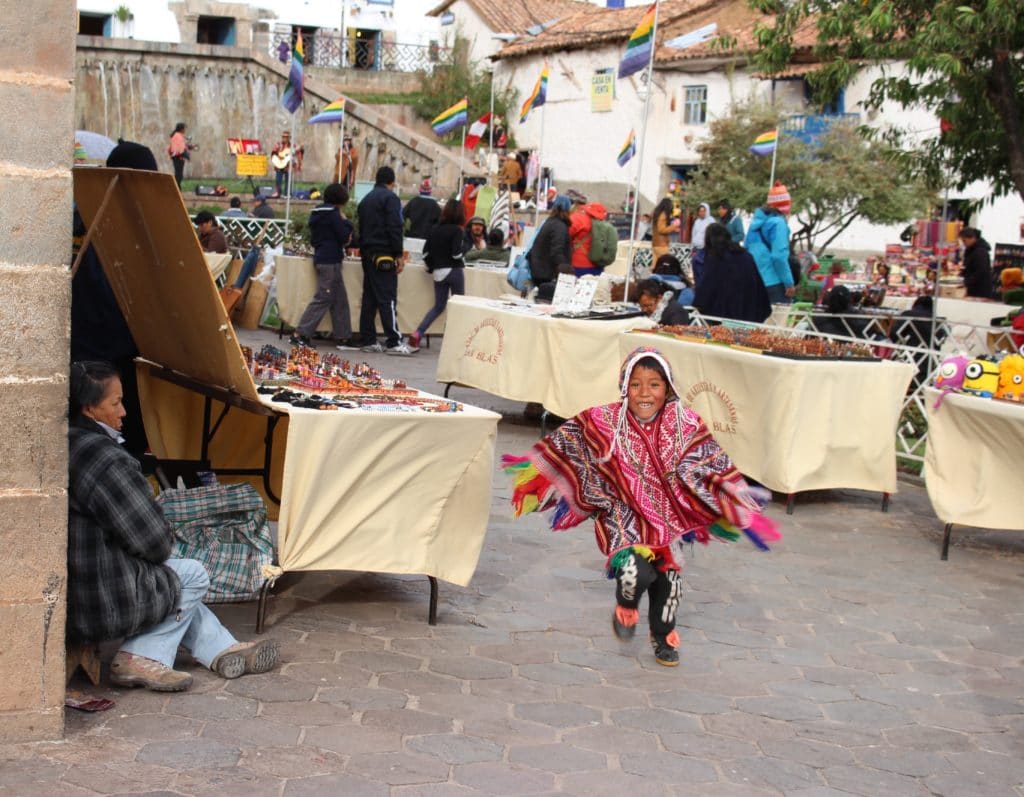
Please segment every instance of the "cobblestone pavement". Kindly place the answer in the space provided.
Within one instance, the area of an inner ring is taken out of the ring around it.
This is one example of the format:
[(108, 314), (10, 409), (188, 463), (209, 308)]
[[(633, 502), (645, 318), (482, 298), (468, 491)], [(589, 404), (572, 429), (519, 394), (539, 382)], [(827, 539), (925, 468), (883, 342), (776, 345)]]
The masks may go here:
[[(286, 575), (274, 592), (268, 634), (281, 640), (284, 665), (273, 673), (226, 682), (184, 660), (197, 677), (191, 692), (175, 695), (101, 688), (118, 705), (105, 713), (68, 712), (65, 741), (0, 747), (0, 795), (410, 795), (801, 795), (1024, 795), (1024, 542), (1012, 533), (958, 532), (948, 563), (938, 559), (941, 530), (922, 489), (903, 484), (888, 514), (880, 513), (878, 495), (833, 490), (801, 497), (791, 518), (777, 502), (769, 512), (783, 526), (785, 541), (769, 555), (745, 545), (699, 547), (689, 560), (680, 626), (682, 662), (675, 670), (657, 666), (642, 633), (625, 645), (610, 633), (613, 591), (588, 528), (552, 535), (537, 516), (513, 523), (507, 510), (508, 486), (496, 476), (489, 531), (476, 575), (468, 589), (442, 584), (438, 626), (426, 625), (427, 583), (423, 578), (341, 573)], [(437, 345), (412, 361), (378, 356), (381, 366), (426, 387), (431, 383)], [(500, 425), (498, 451), (522, 451), (537, 437), (537, 428), (506, 421)], [(216, 610), (242, 638), (254, 634), (254, 604)], [(516, 405), (463, 389), (456, 397), (512, 412)]]

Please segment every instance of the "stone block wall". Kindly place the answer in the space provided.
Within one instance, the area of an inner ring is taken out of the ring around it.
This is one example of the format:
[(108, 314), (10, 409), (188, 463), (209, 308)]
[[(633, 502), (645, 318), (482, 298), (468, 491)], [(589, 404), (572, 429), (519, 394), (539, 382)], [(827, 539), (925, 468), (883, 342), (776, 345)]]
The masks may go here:
[(66, 407), (69, 342), (69, 270), (71, 231), (75, 41), (78, 14), (73, 0), (41, 0), (30, 4), (11, 4), (4, 16), (5, 40), (19, 44), (0, 49), (0, 184), (0, 429), (0, 547), (5, 553), (0, 589), (0, 742), (56, 738), (62, 734), (65, 675), (64, 626), (65, 622), (67, 474)]

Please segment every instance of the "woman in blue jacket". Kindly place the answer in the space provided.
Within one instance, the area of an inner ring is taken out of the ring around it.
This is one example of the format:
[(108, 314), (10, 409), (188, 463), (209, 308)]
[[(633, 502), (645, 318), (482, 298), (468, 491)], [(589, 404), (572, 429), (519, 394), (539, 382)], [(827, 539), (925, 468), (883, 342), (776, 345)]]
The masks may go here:
[(795, 292), (792, 271), (789, 264), (790, 248), (790, 233), (786, 218), (792, 207), (790, 196), (785, 186), (777, 181), (769, 192), (767, 204), (756, 211), (746, 236), (746, 246), (755, 262), (772, 303), (790, 303)]

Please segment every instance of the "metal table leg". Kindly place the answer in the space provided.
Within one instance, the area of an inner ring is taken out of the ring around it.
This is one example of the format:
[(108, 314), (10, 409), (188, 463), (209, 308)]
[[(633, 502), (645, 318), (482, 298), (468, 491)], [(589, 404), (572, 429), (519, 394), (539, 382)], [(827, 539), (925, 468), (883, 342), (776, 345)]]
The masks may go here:
[(947, 561), (953, 523), (945, 523), (943, 542), (940, 559), (943, 561)]
[(795, 503), (795, 493), (788, 493), (787, 496), (786, 511), (787, 515), (792, 515), (794, 511)]
[(268, 595), (271, 587), (271, 580), (265, 580), (260, 590), (257, 608), (256, 633), (261, 635), (264, 629)]
[(889, 509), (890, 500), (891, 496), (889, 492), (884, 492), (882, 500), (881, 509), (882, 513), (887, 513)]
[(427, 575), (430, 587), (430, 592), (428, 614), (428, 624), (432, 626), (437, 624), (438, 583), (436, 577)]

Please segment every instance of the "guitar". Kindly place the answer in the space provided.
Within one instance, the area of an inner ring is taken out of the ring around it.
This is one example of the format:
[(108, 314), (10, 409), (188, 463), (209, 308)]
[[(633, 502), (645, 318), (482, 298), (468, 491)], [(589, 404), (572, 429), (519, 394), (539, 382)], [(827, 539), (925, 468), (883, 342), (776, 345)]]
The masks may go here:
[(293, 150), (291, 146), (282, 147), (271, 155), (271, 162), (275, 169), (284, 170), (290, 168), (293, 158), (293, 154), (296, 161), (297, 170), (301, 170), (301, 166), (303, 151), (303, 147), (298, 147)]
[(271, 155), (271, 161), (275, 169), (282, 170), (288, 169), (292, 160), (292, 151), (291, 147), (283, 147)]

